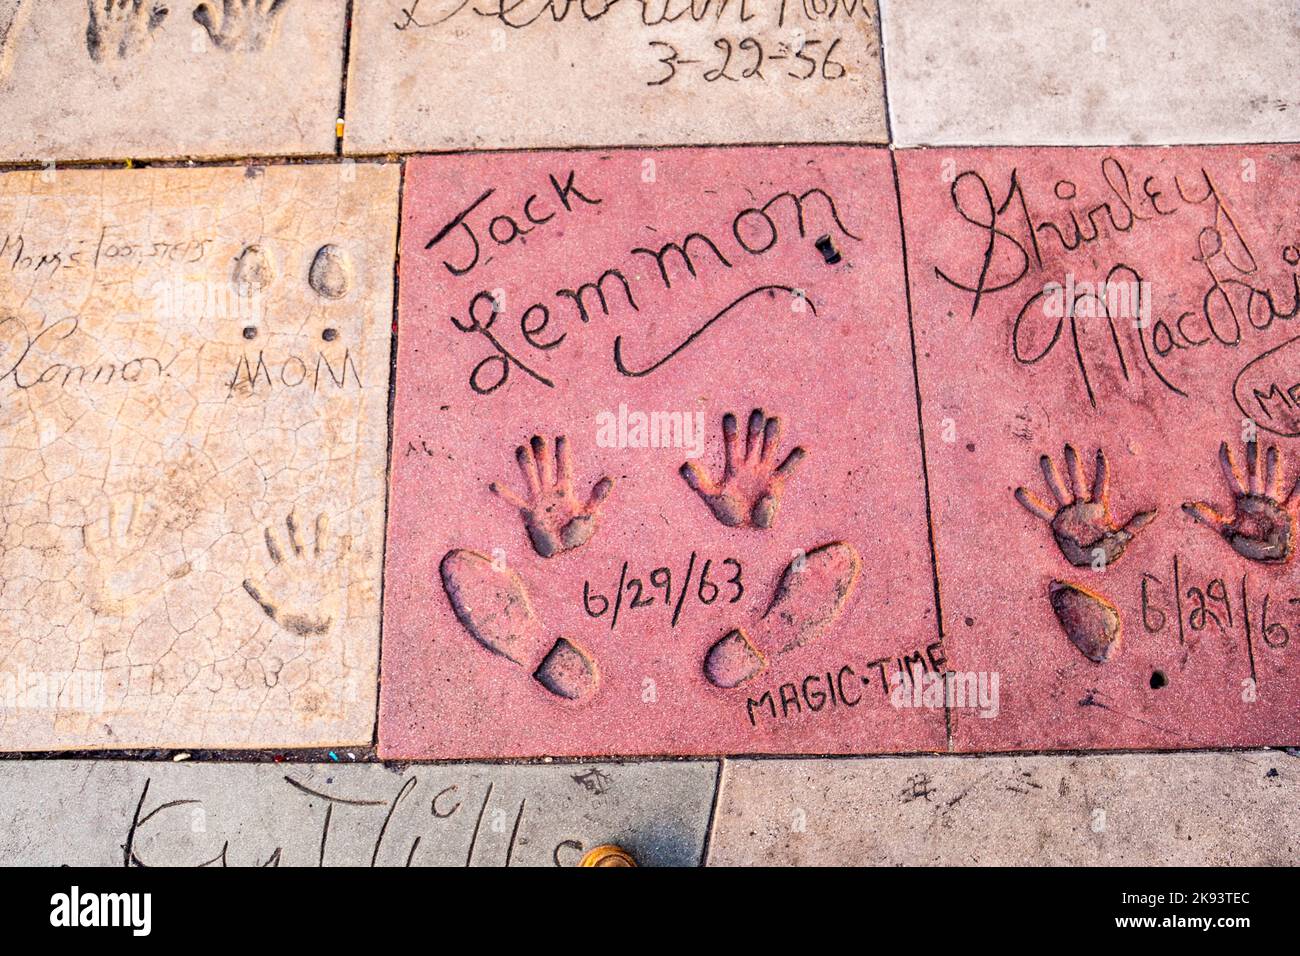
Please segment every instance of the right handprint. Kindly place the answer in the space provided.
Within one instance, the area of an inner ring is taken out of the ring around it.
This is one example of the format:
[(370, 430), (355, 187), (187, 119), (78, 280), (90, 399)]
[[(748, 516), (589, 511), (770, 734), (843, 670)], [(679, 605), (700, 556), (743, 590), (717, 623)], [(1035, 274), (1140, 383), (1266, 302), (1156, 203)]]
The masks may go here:
[(1284, 497), (1282, 493), (1284, 478), (1279, 456), (1276, 447), (1268, 447), (1261, 475), (1258, 442), (1251, 441), (1246, 444), (1247, 471), (1244, 477), (1227, 442), (1221, 444), (1219, 456), (1221, 468), (1233, 497), (1233, 514), (1230, 518), (1203, 501), (1183, 503), (1182, 509), (1194, 519), (1219, 533), (1237, 553), (1251, 560), (1263, 563), (1282, 563), (1289, 559), (1294, 549), (1296, 522), (1294, 510), (1300, 488), (1300, 477)]
[(222, 0), (219, 10), (216, 3), (202, 3), (193, 11), (193, 19), (203, 27), (212, 43), (219, 49), (226, 51), (256, 52), (266, 48), (276, 36), (288, 0)]
[(804, 448), (795, 446), (778, 465), (776, 457), (782, 434), (782, 424), (779, 418), (765, 416), (761, 409), (754, 409), (749, 417), (745, 446), (741, 449), (736, 416), (729, 412), (723, 418), (724, 470), (721, 480), (715, 483), (694, 460), (688, 461), (681, 466), (680, 473), (687, 485), (699, 495), (719, 522), (728, 527), (749, 526), (760, 529), (770, 528), (775, 520), (787, 481), (806, 454)]

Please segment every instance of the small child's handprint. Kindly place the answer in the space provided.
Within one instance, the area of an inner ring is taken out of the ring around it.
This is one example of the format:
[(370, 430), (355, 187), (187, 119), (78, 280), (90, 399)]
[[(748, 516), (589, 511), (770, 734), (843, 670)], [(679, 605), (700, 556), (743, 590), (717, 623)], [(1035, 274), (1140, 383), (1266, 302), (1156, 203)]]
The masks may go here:
[(316, 518), (310, 548), (304, 545), (295, 515), (292, 511), (285, 520), (287, 548), (275, 531), (269, 526), (264, 530), (264, 543), (273, 566), (261, 580), (244, 579), (243, 588), (273, 622), (291, 632), (304, 637), (324, 634), (330, 629), (339, 611), (338, 599), (346, 583), (341, 565), (351, 548), (352, 540), (350, 535), (339, 536), (337, 547), (330, 549), (328, 515), (322, 514)]
[(222, 50), (254, 52), (265, 48), (275, 36), (287, 0), (222, 0), (220, 13), (214, 14), (215, 3), (202, 3), (194, 10), (193, 17), (206, 31), (213, 44)]
[(1104, 452), (1099, 448), (1096, 454), (1095, 471), (1090, 491), (1078, 452), (1068, 443), (1064, 449), (1069, 485), (1068, 494), (1051, 456), (1045, 454), (1040, 457), (1040, 465), (1048, 488), (1057, 502), (1057, 508), (1052, 508), (1024, 487), (1016, 488), (1015, 497), (1031, 513), (1050, 524), (1056, 543), (1067, 560), (1076, 567), (1099, 566), (1104, 568), (1120, 559), (1129, 542), (1155, 517), (1155, 509), (1136, 514), (1120, 528), (1109, 511), (1109, 468)]
[(529, 446), (517, 446), (516, 458), (528, 489), (526, 500), (508, 488), (493, 481), (489, 486), (491, 491), (518, 509), (535, 552), (545, 558), (579, 547), (588, 541), (597, 529), (600, 506), (612, 488), (613, 480), (605, 476), (596, 482), (586, 503), (580, 502), (574, 493), (572, 463), (565, 436), (556, 437), (553, 459), (547, 441), (539, 436), (532, 436)]
[(804, 448), (795, 446), (778, 466), (776, 456), (782, 433), (782, 423), (778, 417), (765, 417), (762, 409), (754, 409), (749, 418), (744, 453), (740, 450), (736, 415), (729, 412), (723, 418), (724, 470), (721, 480), (715, 483), (694, 460), (684, 462), (679, 471), (688, 486), (700, 496), (720, 523), (730, 527), (750, 526), (761, 529), (770, 528), (776, 517), (786, 483), (806, 454)]
[(120, 59), (125, 59), (146, 49), (153, 43), (153, 35), (168, 15), (170, 10), (159, 0), (87, 0), (89, 19), (86, 34), (88, 52), (94, 62), (102, 62), (113, 52)]
[(128, 493), (112, 497), (99, 514), (81, 527), (82, 546), (91, 560), (86, 577), (87, 604), (97, 614), (113, 617), (126, 617), (137, 607), (149, 602), (162, 591), (171, 576), (164, 574), (156, 549), (150, 543), (161, 516), (139, 493)]
[(1222, 442), (1219, 456), (1221, 468), (1234, 499), (1234, 516), (1227, 517), (1205, 502), (1186, 502), (1182, 507), (1192, 518), (1219, 533), (1237, 553), (1251, 560), (1263, 563), (1281, 563), (1288, 560), (1294, 549), (1296, 530), (1295, 506), (1300, 497), (1300, 477), (1284, 498), (1282, 492), (1284, 479), (1277, 449), (1271, 446), (1267, 449), (1263, 474), (1259, 473), (1259, 443), (1250, 440), (1247, 444), (1247, 474), (1243, 476), (1227, 443)]

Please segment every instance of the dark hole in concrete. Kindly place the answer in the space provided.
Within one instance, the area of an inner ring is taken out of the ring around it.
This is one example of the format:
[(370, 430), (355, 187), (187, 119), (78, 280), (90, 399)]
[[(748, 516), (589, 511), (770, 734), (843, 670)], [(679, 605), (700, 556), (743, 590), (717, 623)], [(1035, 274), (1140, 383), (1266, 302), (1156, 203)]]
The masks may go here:
[(244, 338), (248, 340), (254, 339), (258, 334), (258, 329), (253, 326), (248, 326), (243, 329), (242, 333)]
[(1164, 687), (1169, 683), (1166, 676), (1161, 670), (1156, 670), (1152, 672), (1150, 680), (1150, 686), (1154, 691)]
[(842, 257), (829, 235), (824, 235), (815, 241), (815, 246), (822, 256), (826, 264), (831, 265), (839, 263)]
[(326, 328), (322, 333), (322, 337), (324, 341), (331, 342), (337, 339), (338, 333), (336, 329), (332, 328)]

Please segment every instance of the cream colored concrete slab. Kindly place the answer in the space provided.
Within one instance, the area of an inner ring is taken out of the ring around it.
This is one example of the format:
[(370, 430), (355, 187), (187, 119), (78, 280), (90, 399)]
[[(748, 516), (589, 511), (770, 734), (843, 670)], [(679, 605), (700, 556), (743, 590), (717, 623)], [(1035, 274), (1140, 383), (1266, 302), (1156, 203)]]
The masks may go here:
[(461, 764), (391, 768), (375, 764), (186, 764), (114, 761), (0, 760), (0, 866), (159, 866), (573, 866), (593, 847), (613, 842), (628, 849), (642, 866), (695, 866), (700, 862), (718, 770), (715, 762), (609, 763), (520, 766)]
[(881, 0), (889, 100), (895, 142), (901, 145), (950, 144), (1131, 144), (1272, 142), (1300, 140), (1300, 5), (1290, 0), (982, 0)]
[(14, 46), (13, 39), (21, 30), (25, 22), (25, 18), (32, 8), (31, 0), (0, 0), (0, 81), (4, 80), (8, 73)]
[(38, 0), (0, 0), (0, 116), (5, 117), (0, 140), (0, 162), (39, 162), (190, 157), (210, 159), (254, 155), (326, 155), (334, 153), (342, 77), (346, 0)]
[(1077, 756), (872, 758), (853, 760), (726, 760), (709, 856), (710, 865), (1295, 865), (1300, 859), (1300, 757), (1273, 750), (1247, 752)]
[(511, 0), (369, 0), (355, 5), (348, 88), (346, 152), (365, 153), (443, 149), (752, 143), (879, 142), (886, 140), (875, 0)]
[(299, 745), (370, 741), (375, 708), (392, 286), (399, 172), (395, 166), (346, 163), (337, 165), (7, 173), (0, 177), (0, 750), (182, 746)]

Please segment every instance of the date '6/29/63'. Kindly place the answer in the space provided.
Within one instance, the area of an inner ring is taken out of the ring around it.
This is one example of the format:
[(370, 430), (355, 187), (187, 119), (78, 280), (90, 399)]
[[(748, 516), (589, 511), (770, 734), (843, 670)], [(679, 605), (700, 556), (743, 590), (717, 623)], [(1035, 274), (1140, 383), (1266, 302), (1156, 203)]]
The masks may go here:
[(583, 580), (583, 606), (587, 616), (599, 619), (609, 614), (611, 631), (616, 628), (620, 614), (625, 609), (634, 610), (657, 606), (672, 609), (671, 627), (677, 626), (689, 597), (693, 597), (700, 605), (709, 606), (721, 600), (729, 605), (738, 602), (745, 592), (740, 561), (732, 556), (719, 561), (707, 559), (700, 564), (699, 553), (692, 551), (678, 586), (674, 587), (672, 568), (666, 565), (654, 568), (645, 579), (628, 576), (629, 562), (623, 562), (617, 586), (612, 599), (593, 588), (591, 580)]

